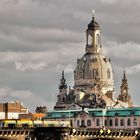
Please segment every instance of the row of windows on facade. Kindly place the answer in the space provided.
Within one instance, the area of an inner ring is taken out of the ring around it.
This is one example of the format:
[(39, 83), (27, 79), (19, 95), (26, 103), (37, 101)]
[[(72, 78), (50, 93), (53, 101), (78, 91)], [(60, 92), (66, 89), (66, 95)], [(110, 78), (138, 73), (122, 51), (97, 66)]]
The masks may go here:
[[(114, 122), (114, 124), (112, 119), (106, 120), (108, 119), (105, 119), (104, 124), (106, 126), (115, 126), (113, 125), (118, 126), (119, 126), (119, 122), (120, 124), (120, 126), (124, 126), (125, 124), (125, 120), (123, 119), (118, 120), (117, 117)], [(137, 126), (137, 118), (134, 118), (132, 123), (130, 118), (128, 118), (127, 121), (127, 126), (132, 126), (130, 125)], [(96, 119), (96, 126), (101, 126), (101, 122), (102, 123), (101, 119)], [(87, 120), (87, 126), (91, 126), (91, 120)], [(81, 126), (85, 125), (85, 120), (81, 120)], [(80, 126), (80, 120), (77, 120), (77, 126)]]
[[(93, 74), (92, 78), (95, 79), (97, 78), (98, 74), (97, 70), (93, 70)], [(108, 68), (107, 73), (107, 79), (110, 79), (111, 77), (111, 72)], [(80, 74), (80, 78), (84, 78), (84, 72), (81, 71)]]

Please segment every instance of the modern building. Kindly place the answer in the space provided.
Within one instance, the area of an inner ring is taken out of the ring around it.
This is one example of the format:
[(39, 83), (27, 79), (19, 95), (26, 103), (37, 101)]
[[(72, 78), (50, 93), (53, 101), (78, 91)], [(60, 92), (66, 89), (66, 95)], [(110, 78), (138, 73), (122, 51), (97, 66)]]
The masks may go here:
[(128, 91), (128, 84), (125, 72), (124, 72), (122, 81), (120, 89), (120, 93), (117, 99), (114, 98), (114, 93), (115, 95), (114, 88), (115, 88), (114, 81), (114, 72), (111, 63), (111, 59), (106, 57), (103, 53), (101, 39), (101, 32), (99, 24), (95, 21), (94, 13), (91, 21), (88, 25), (86, 31), (86, 41), (85, 52), (81, 59), (78, 58), (76, 67), (74, 71), (74, 85), (72, 89), (67, 86), (66, 80), (64, 76), (64, 71), (62, 71), (62, 77), (60, 80), (59, 88), (59, 92), (57, 96), (57, 101), (55, 106), (54, 107), (55, 110), (66, 109), (69, 105), (73, 103), (77, 103), (85, 107), (94, 108), (121, 108), (132, 107), (132, 103), (131, 98)]
[(18, 119), (19, 118), (19, 114), (24, 114), (22, 113), (28, 114), (28, 110), (22, 103), (18, 101), (16, 101), (12, 102), (0, 103), (0, 119)]

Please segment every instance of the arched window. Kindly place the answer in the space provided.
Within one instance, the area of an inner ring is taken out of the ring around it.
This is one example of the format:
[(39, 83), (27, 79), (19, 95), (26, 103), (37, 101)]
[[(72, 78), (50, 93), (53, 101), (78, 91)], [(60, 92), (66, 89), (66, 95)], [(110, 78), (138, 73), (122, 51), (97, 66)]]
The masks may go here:
[(118, 119), (116, 117), (115, 122), (115, 126), (118, 126)]
[(85, 126), (85, 120), (81, 120), (81, 126)]
[(110, 79), (111, 77), (111, 73), (109, 69), (107, 71), (107, 79)]
[(131, 119), (129, 117), (127, 120), (127, 125), (130, 126), (131, 126)]
[(107, 126), (107, 119), (105, 119), (105, 126)]
[(109, 126), (113, 126), (113, 120), (111, 118), (109, 121)]
[(65, 97), (64, 96), (62, 100), (63, 100), (64, 103), (65, 101)]
[(96, 76), (98, 76), (98, 71), (95, 69), (93, 69), (93, 79), (96, 79)]
[(133, 126), (137, 126), (137, 118), (134, 118), (133, 121)]
[(84, 78), (83, 77), (83, 73), (84, 72), (80, 71), (80, 79)]
[(96, 36), (96, 42), (99, 46), (101, 43), (100, 35), (98, 33)]
[(78, 119), (77, 121), (77, 125), (79, 128), (80, 123)]
[(120, 125), (123, 126), (124, 126), (124, 120), (122, 118), (120, 121)]
[(87, 120), (87, 126), (91, 126), (91, 120)]
[(92, 45), (93, 43), (93, 38), (90, 34), (88, 37), (88, 45)]
[(96, 122), (96, 126), (100, 126), (100, 119), (97, 119)]
[(93, 79), (95, 79), (96, 75), (96, 71), (97, 70), (93, 69)]

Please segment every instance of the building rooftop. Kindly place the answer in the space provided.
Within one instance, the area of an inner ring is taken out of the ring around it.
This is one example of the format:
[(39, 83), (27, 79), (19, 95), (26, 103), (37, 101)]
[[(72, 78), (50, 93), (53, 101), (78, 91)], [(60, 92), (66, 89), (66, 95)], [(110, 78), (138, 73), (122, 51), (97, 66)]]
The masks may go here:
[(97, 117), (101, 117), (103, 116), (108, 117), (112, 117), (119, 116), (117, 117), (133, 116), (140, 116), (140, 107), (137, 107), (133, 108), (122, 108), (106, 109), (98, 109), (92, 108), (94, 109), (88, 108), (83, 109), (85, 110), (80, 109), (76, 110), (66, 110), (52, 111), (47, 113), (43, 119), (47, 119), (62, 118), (72, 118), (79, 114), (79, 113), (83, 111), (88, 114), (89, 114), (89, 116), (93, 117), (93, 116)]

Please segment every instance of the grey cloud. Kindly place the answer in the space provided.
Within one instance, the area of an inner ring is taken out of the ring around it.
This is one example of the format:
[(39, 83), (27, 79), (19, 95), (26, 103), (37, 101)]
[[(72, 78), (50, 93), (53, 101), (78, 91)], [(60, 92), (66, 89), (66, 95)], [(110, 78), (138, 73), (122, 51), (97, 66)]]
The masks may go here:
[(140, 59), (140, 54), (139, 56), (140, 50), (140, 44), (139, 44), (132, 42), (122, 43), (124, 44), (117, 42), (109, 42), (109, 40), (107, 44), (105, 44), (105, 49), (106, 55), (110, 57), (111, 59), (112, 57), (113, 62), (120, 65), (126, 66), (134, 64), (138, 64)]
[(65, 42), (80, 42), (82, 37), (80, 33), (74, 32), (67, 30), (51, 29), (35, 28), (21, 28), (14, 26), (10, 26), (6, 27), (1, 26), (1, 39), (4, 38), (4, 39), (7, 38), (7, 40), (12, 40), (24, 42), (29, 42), (35, 44), (37, 43), (42, 44), (49, 42), (56, 42), (60, 43)]
[[(51, 100), (51, 104), (55, 103), (57, 91), (57, 87), (61, 76), (61, 72), (62, 68), (66, 71), (66, 75), (69, 85), (73, 86), (73, 70), (76, 65), (76, 59), (83, 55), (85, 47), (85, 31), (92, 15), (91, 10), (95, 9), (95, 18), (100, 25), (102, 33), (102, 38), (103, 48), (105, 51), (105, 55), (111, 58), (114, 67), (117, 90), (119, 88), (123, 70), (126, 69), (133, 71), (135, 67), (138, 69), (137, 73), (131, 73), (127, 71), (128, 73), (129, 84), (134, 96), (138, 96), (137, 94), (139, 90), (138, 88), (139, 78), (139, 62), (140, 58), (139, 55), (140, 51), (139, 46), (140, 42), (139, 38), (140, 34), (140, 27), (139, 8), (140, 4), (139, 0), (129, 0), (125, 1), (111, 0), (87, 0), (89, 1), (81, 0), (72, 1), (70, 0), (6, 0), (1, 0), (0, 3), (0, 78), (0, 87), (10, 87), (13, 94), (16, 91), (29, 91), (32, 93), (31, 98), (35, 99), (39, 97), (45, 99), (45, 101), (40, 99), (39, 104), (44, 104)], [(133, 98), (137, 103), (137, 99)], [(137, 83), (135, 84), (135, 79)]]
[(134, 65), (126, 68), (127, 73), (130, 74), (135, 74), (140, 72), (140, 64), (136, 64), (138, 65)]
[(56, 69), (59, 73), (60, 72), (63, 70), (66, 72), (64, 73), (73, 73), (74, 69), (74, 66), (70, 64), (66, 65), (58, 64), (56, 65)]
[(21, 71), (32, 70), (41, 70), (47, 67), (46, 63), (44, 62), (36, 63), (26, 62), (28, 63), (18, 62), (16, 60), (15, 65), (16, 69)]
[[(70, 26), (72, 30), (76, 22), (73, 21), (77, 21), (76, 20), (70, 11), (69, 6), (68, 4), (64, 5), (61, 3), (60, 4), (56, 2), (54, 3), (49, 3), (47, 0), (46, 3), (48, 4), (44, 5), (39, 5), (29, 0), (22, 0), (17, 3), (18, 4), (13, 3), (1, 4), (0, 16), (1, 22), (2, 23), (8, 25), (14, 25), (23, 27), (24, 26), (32, 27), (53, 28), (55, 27), (64, 29)], [(62, 8), (59, 8), (59, 4), (60, 6)], [(70, 19), (71, 18), (73, 19)]]
[[(4, 103), (6, 99), (7, 103), (8, 101), (11, 102), (11, 100), (14, 101), (21, 101), (25, 106), (29, 108), (29, 112), (30, 111), (34, 112), (35, 110), (34, 106), (45, 106), (45, 104), (48, 108), (48, 109), (52, 108), (52, 102), (49, 101), (47, 102), (42, 98), (39, 96), (34, 94), (30, 91), (26, 90), (16, 90), (6, 87), (2, 88), (0, 88), (0, 92), (1, 102), (3, 101)], [(31, 104), (31, 100), (29, 99), (32, 99), (32, 104), (34, 104), (34, 105), (33, 107)], [(37, 103), (36, 101), (37, 99)]]

